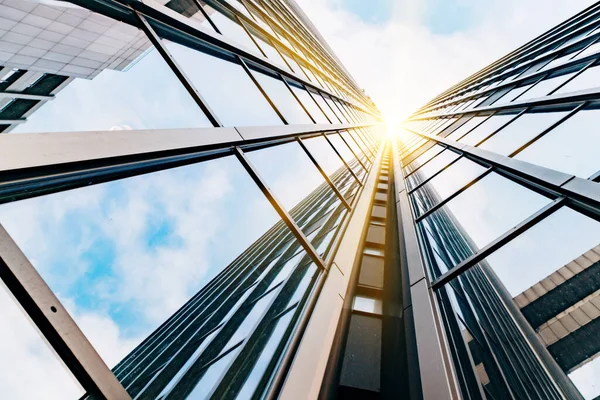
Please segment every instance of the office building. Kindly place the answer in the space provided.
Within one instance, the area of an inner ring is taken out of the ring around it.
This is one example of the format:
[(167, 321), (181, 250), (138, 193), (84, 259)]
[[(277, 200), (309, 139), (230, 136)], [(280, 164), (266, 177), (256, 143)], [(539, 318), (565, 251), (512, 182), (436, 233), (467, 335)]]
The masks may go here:
[(342, 399), (353, 398), (468, 399), (593, 399), (600, 396), (599, 283), (600, 203), (597, 119), (600, 4), (590, 7), (432, 99), (408, 119), (396, 135), (384, 135), (380, 113), (297, 4), (290, 0), (71, 0), (0, 0), (0, 101), (0, 280), (1, 390), (5, 398), (182, 399), (223, 398)]
[[(597, 328), (598, 307), (597, 247), (600, 242), (599, 195), (600, 162), (595, 150), (600, 142), (596, 130), (598, 107), (599, 8), (597, 3), (455, 85), (428, 102), (404, 123), (404, 129), (395, 144), (396, 191), (401, 222), (400, 231), (405, 240), (417, 345), (428, 350), (417, 357), (424, 394), (430, 398), (471, 398), (592, 399), (600, 397), (600, 343)], [(430, 319), (418, 320), (416, 296), (427, 296)], [(419, 331), (435, 331), (434, 337), (423, 338)]]

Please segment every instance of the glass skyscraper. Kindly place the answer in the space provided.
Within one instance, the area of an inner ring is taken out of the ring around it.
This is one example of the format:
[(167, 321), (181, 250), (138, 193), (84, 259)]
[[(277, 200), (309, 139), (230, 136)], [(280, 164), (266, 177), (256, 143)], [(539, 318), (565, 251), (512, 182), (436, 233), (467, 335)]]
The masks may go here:
[[(600, 7), (594, 5), (443, 92), (409, 117), (394, 145), (397, 201), (408, 264), (408, 284), (413, 295), (417, 346), (428, 350), (417, 355), (423, 392), (435, 398), (600, 399), (600, 283), (598, 272), (600, 265), (600, 158), (598, 154), (600, 136), (597, 132), (600, 34)], [(431, 319), (417, 316), (415, 296), (426, 296)], [(434, 338), (423, 338), (419, 331), (435, 331)]]
[(0, 0), (0, 377), (0, 397), (10, 399), (384, 399), (600, 399), (600, 162), (596, 129), (600, 46), (600, 4), (590, 7), (437, 96), (387, 136), (378, 110), (294, 0)]

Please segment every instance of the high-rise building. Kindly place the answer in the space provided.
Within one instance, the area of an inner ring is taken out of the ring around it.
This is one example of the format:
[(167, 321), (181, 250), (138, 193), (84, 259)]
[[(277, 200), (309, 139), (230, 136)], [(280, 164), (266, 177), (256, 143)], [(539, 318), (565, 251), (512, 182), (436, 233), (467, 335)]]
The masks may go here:
[(592, 399), (600, 397), (600, 271), (600, 161), (595, 123), (599, 116), (595, 78), (600, 70), (600, 4), (594, 5), (437, 96), (408, 119), (397, 135), (384, 135), (378, 110), (294, 0), (0, 0), (0, 307), (0, 392), (5, 399), (166, 399), (338, 399)]
[[(429, 398), (600, 399), (600, 351), (598, 285), (600, 230), (600, 159), (597, 154), (600, 137), (597, 133), (600, 42), (600, 8), (597, 3), (438, 95), (404, 122), (404, 129), (394, 144), (395, 189), (401, 220), (399, 230), (404, 242), (415, 327), (419, 369), (423, 392)], [(429, 313), (428, 319), (417, 313), (417, 299)]]
[[(266, 396), (305, 397), (318, 392), (318, 377), (324, 375), (328, 353), (313, 346), (332, 344), (337, 320), (331, 313), (340, 312), (353, 265), (362, 258), (373, 266), (371, 296), (381, 297), (384, 215), (380, 209), (367, 236), (365, 222), (371, 207), (384, 208), (387, 179), (381, 174), (382, 154), (378, 111), (297, 5), (290, 1), (112, 1), (0, 0), (0, 157), (1, 161), (0, 254), (1, 299), (0, 392), (5, 399), (45, 398), (253, 398)], [(381, 306), (370, 310), (367, 303), (362, 313), (380, 322)], [(288, 375), (300, 373), (307, 379), (293, 381), (302, 391), (287, 382)], [(367, 255), (360, 252), (362, 241), (373, 242)], [(308, 335), (317, 338), (312, 345), (304, 341)]]

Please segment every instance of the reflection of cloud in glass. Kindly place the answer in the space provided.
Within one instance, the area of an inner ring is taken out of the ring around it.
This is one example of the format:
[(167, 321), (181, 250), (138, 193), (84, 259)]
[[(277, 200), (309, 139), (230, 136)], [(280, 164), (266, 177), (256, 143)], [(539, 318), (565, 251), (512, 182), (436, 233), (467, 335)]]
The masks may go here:
[(141, 340), (177, 309), (278, 219), (273, 210), (264, 205), (267, 201), (234, 158), (230, 157), (199, 164), (8, 204), (0, 207), (0, 220), (57, 295), (107, 363), (112, 366)]

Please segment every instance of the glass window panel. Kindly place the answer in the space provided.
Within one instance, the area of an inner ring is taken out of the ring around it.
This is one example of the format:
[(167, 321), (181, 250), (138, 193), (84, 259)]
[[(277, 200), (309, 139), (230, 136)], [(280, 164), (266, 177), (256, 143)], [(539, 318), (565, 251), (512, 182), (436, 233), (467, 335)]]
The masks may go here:
[(346, 123), (346, 121), (342, 114), (341, 114), (339, 110), (333, 103), (330, 97), (328, 96), (324, 96), (324, 99), (327, 104), (332, 112), (336, 116), (335, 123)]
[(209, 366), (202, 377), (191, 392), (186, 398), (190, 400), (199, 400), (208, 398), (212, 390), (219, 381), (225, 371), (241, 350), (241, 347), (238, 347)]
[[(547, 326), (550, 330), (547, 335), (539, 334), (540, 341), (548, 340), (550, 353), (557, 352), (561, 357), (557, 361), (566, 362), (568, 358), (564, 353), (560, 353), (561, 347), (552, 346), (564, 340), (578, 339), (583, 345), (592, 343), (597, 348), (597, 335), (585, 335), (586, 325), (573, 319), (573, 311), (585, 309), (580, 307), (585, 303), (598, 309), (591, 300), (598, 289), (597, 283), (585, 285), (577, 282), (579, 274), (586, 271), (576, 263), (580, 257), (586, 258), (591, 252), (597, 256), (600, 239), (600, 223), (567, 207), (563, 207), (516, 238), (489, 256), (482, 264), (492, 269), (500, 280), (500, 284), (515, 300), (530, 295), (534, 295), (533, 299), (543, 300), (547, 292), (541, 282), (553, 277), (562, 277), (557, 286), (550, 293), (568, 295), (565, 291), (574, 290), (577, 283), (576, 297), (564, 297), (557, 302), (551, 304), (554, 309), (550, 314), (546, 309), (535, 308), (536, 313), (529, 312), (524, 315), (538, 333)], [(594, 385), (597, 379), (589, 379), (590, 375), (596, 377), (599, 371), (597, 363), (582, 364), (593, 359), (594, 353), (582, 352), (575, 344), (573, 350), (566, 350), (574, 357), (579, 357), (574, 366), (568, 368), (569, 375), (579, 390), (591, 399), (600, 394), (599, 388)], [(559, 284), (565, 281), (572, 284), (565, 286)], [(533, 291), (540, 286), (542, 290)], [(588, 379), (582, 379), (587, 375)]]
[(292, 71), (287, 65), (278, 51), (269, 43), (260, 39), (256, 38), (261, 48), (265, 53), (268, 59), (273, 63), (285, 70)]
[(451, 135), (445, 136), (449, 139), (453, 140), (457, 140), (472, 129), (485, 120), (488, 116), (477, 116), (472, 118), (465, 123), (450, 134)]
[[(486, 169), (480, 165), (463, 157), (436, 176), (423, 187), (418, 190), (418, 193), (412, 194), (416, 196), (422, 195), (427, 197), (432, 206), (440, 202), (454, 193), (483, 173)], [(423, 214), (430, 206), (425, 209), (421, 210)]]
[(410, 170), (414, 170), (427, 162), (438, 154), (445, 148), (436, 144), (432, 146), (429, 150), (426, 151), (414, 160), (408, 167)]
[[(0, 221), (62, 302), (107, 364), (113, 366), (217, 275), (243, 251), (280, 220), (275, 211), (235, 157), (231, 156), (196, 164), (6, 204), (0, 207)], [(291, 238), (291, 233), (283, 226), (269, 238), (275, 250), (283, 237)]]
[(511, 102), (515, 100), (525, 92), (533, 86), (533, 84), (529, 84), (522, 86), (518, 87), (511, 90), (494, 103), (497, 104), (501, 104)]
[(241, 65), (212, 56), (169, 41), (164, 40), (168, 49), (194, 85), (221, 121), (224, 126), (278, 125), (283, 123), (244, 70)]
[(549, 112), (547, 113), (525, 113), (491, 137), (479, 146), (483, 149), (492, 151), (502, 155), (508, 156), (517, 149), (567, 114), (567, 112)]
[(335, 124), (339, 123), (339, 122), (337, 118), (333, 113), (327, 104), (321, 96), (320, 94), (312, 92), (311, 94), (312, 96), (316, 101), (328, 117), (331, 122), (329, 123)]
[[(429, 224), (435, 226), (434, 230), (444, 237), (444, 228), (448, 227), (457, 230), (474, 251), (482, 248), (549, 203), (549, 199), (493, 172), (492, 172), (450, 201), (440, 209), (426, 219)], [(445, 243), (451, 240), (445, 238)]]
[[(202, 127), (212, 126), (160, 55), (146, 38), (143, 32), (134, 27), (94, 13), (89, 12), (87, 19), (102, 22), (108, 29), (93, 42), (89, 43), (90, 47), (108, 40), (112, 46), (101, 46), (102, 54), (87, 49), (82, 51), (56, 73), (74, 78), (39, 94), (52, 94), (56, 97), (50, 101), (37, 103), (40, 107), (30, 112), (25, 123), (10, 126), (7, 130), (15, 133), (137, 129), (156, 129)], [(69, 38), (86, 42), (73, 32)], [(35, 90), (37, 86), (33, 85), (28, 90)], [(132, 53), (127, 57), (123, 57), (123, 53)], [(64, 7), (54, 6), (61, 11)], [(21, 112), (15, 118), (23, 117)], [(42, 77), (40, 85), (44, 84)]]
[(271, 100), (283, 115), (288, 124), (311, 124), (312, 122), (309, 117), (300, 104), (281, 80), (255, 71), (251, 71), (256, 78)]
[(537, 83), (533, 88), (522, 95), (518, 100), (526, 100), (545, 96), (572, 77), (575, 73), (576, 72), (565, 74), (555, 77), (543, 80)]
[(459, 154), (449, 150), (444, 150), (424, 165), (414, 174), (410, 176), (407, 180), (407, 182), (411, 188), (411, 190), (420, 182), (424, 181), (432, 176), (440, 170), (458, 158)]
[(548, 70), (549, 69), (564, 63), (566, 62), (573, 57), (576, 52), (572, 52), (565, 55), (562, 55), (557, 57), (540, 69), (540, 71)]
[(315, 102), (310, 96), (306, 90), (302, 88), (297, 87), (291, 84), (290, 85), (295, 93), (317, 124), (329, 124), (329, 122), (325, 116), (325, 115), (319, 108)]
[(590, 110), (581, 110), (537, 140), (514, 157), (518, 159), (578, 176), (586, 179), (600, 170), (600, 158), (598, 154), (600, 147), (600, 135), (597, 128), (600, 118), (600, 110), (592, 109)]
[(260, 55), (260, 51), (243, 27), (219, 12), (216, 11), (209, 15), (214, 24), (217, 26), (222, 35), (236, 42), (241, 45), (246, 49)]
[(277, 319), (275, 327), (271, 333), (267, 343), (261, 352), (249, 375), (236, 398), (241, 400), (250, 399), (253, 395), (264, 373), (267, 369), (276, 350), (279, 345), (281, 340), (293, 317), (295, 309), (293, 309)]
[(214, 9), (201, 0), (196, 1), (182, 0), (170, 0), (164, 6), (175, 11), (182, 15), (183, 15), (196, 22), (213, 32), (215, 32), (211, 24), (198, 7), (198, 2), (202, 7), (208, 16), (216, 12)]
[(600, 86), (600, 66), (595, 66), (587, 69), (578, 76), (556, 91), (555, 94), (563, 93), (567, 93), (587, 89), (596, 88)]
[(517, 114), (506, 114), (502, 115), (495, 115), (488, 119), (480, 125), (465, 136), (460, 139), (459, 138), (459, 142), (474, 146), (514, 118)]
[(362, 151), (358, 147), (356, 143), (346, 130), (339, 133), (342, 136), (346, 143), (357, 156), (358, 157), (362, 159), (360, 160), (364, 159), (364, 157)]
[(40, 399), (78, 399), (85, 393), (82, 388), (48, 344), (10, 293), (4, 283), (0, 279), (0, 308), (2, 312), (0, 316), (0, 332), (2, 339), (0, 343), (0, 359), (2, 363), (0, 378), (0, 386), (3, 398), (19, 400)]
[(257, 169), (267, 184), (273, 191), (278, 199), (288, 210), (295, 206), (310, 193), (325, 182), (322, 176), (308, 157), (298, 144), (293, 142), (246, 153), (251, 162)]
[(348, 163), (348, 165), (352, 166), (355, 159), (347, 145), (341, 139), (338, 134), (330, 134), (326, 135), (333, 145), (340, 154), (344, 160)]
[(575, 59), (579, 59), (598, 53), (600, 50), (600, 42), (593, 44), (572, 58)]
[(307, 148), (328, 176), (333, 175), (339, 168), (345, 168), (341, 160), (324, 138), (320, 136), (319, 137), (303, 140), (303, 142)]

